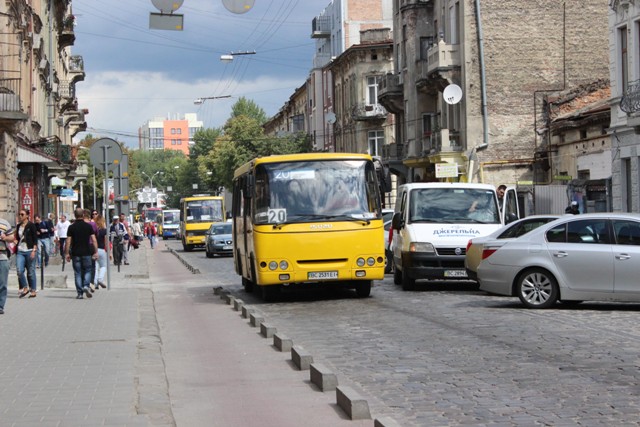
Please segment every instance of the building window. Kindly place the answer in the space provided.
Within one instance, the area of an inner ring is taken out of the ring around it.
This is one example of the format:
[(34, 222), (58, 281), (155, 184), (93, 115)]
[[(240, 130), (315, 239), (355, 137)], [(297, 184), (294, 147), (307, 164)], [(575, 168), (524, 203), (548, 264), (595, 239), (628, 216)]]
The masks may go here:
[(623, 197), (621, 209), (625, 212), (632, 212), (632, 201), (633, 197), (632, 188), (632, 182), (631, 163), (630, 158), (623, 158), (621, 166), (622, 178), (622, 183), (623, 187), (621, 193)]
[(171, 140), (171, 145), (176, 145), (176, 140), (174, 139)]
[(428, 50), (433, 46), (434, 42), (434, 38), (430, 36), (428, 37), (421, 37), (420, 40), (420, 59), (423, 60), (427, 60), (428, 58)]
[(585, 129), (580, 129), (580, 139), (584, 139), (583, 140), (587, 138), (587, 130)]
[(292, 117), (292, 131), (295, 132), (300, 132), (304, 131), (304, 115), (300, 114), (299, 114)]
[(382, 151), (382, 146), (384, 143), (384, 130), (374, 130), (372, 131), (368, 131), (368, 154), (372, 156), (379, 156)]
[(373, 105), (378, 104), (378, 87), (380, 80), (380, 78), (376, 76), (368, 76), (367, 79), (367, 105)]
[(176, 132), (176, 129), (175, 128), (171, 128), (171, 133), (173, 136)]
[(623, 94), (627, 91), (628, 87), (629, 73), (628, 67), (627, 38), (627, 30), (626, 26), (622, 27), (618, 30), (619, 45), (620, 65), (620, 69), (619, 76), (621, 81), (619, 87), (622, 89), (621, 94)]
[(176, 134), (181, 135), (181, 128), (177, 128), (176, 130)]

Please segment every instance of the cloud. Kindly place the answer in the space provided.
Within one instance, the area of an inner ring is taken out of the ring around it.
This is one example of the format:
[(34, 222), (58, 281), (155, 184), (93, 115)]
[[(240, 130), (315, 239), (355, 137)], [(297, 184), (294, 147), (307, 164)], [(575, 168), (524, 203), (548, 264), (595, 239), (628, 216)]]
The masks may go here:
[[(293, 93), (295, 89), (304, 83), (304, 79), (283, 79), (265, 75), (248, 80), (228, 80), (202, 79), (192, 82), (178, 80), (165, 73), (159, 72), (133, 71), (121, 72), (108, 71), (89, 74), (84, 81), (77, 86), (78, 98), (82, 100), (82, 108), (88, 108), (89, 114), (85, 117), (88, 127), (87, 132), (78, 134), (75, 139), (81, 139), (88, 134), (116, 139), (125, 142), (127, 146), (134, 148), (138, 147), (137, 131), (146, 121), (158, 118), (181, 118), (186, 113), (196, 113), (199, 120), (204, 121), (204, 126), (209, 128), (222, 126), (230, 116), (232, 107), (242, 95), (264, 109), (268, 117), (276, 114)], [(231, 98), (206, 100), (202, 105), (193, 105), (196, 98), (231, 95)]]

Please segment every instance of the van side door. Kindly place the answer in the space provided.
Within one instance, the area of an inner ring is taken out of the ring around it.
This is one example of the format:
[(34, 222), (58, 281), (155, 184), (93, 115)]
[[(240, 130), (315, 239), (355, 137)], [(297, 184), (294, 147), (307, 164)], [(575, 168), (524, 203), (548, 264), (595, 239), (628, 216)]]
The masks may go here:
[(501, 220), (503, 224), (508, 224), (520, 218), (519, 206), (518, 204), (517, 191), (515, 187), (507, 187), (504, 194), (502, 201), (502, 205), (500, 206)]

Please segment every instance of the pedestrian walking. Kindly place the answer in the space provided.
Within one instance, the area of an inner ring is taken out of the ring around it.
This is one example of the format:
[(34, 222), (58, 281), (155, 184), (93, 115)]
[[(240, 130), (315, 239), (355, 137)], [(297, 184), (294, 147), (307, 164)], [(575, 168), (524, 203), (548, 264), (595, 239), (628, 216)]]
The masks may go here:
[[(95, 218), (97, 218), (98, 212), (94, 210), (84, 209), (83, 214), (83, 220), (91, 225), (95, 235), (97, 236), (98, 232), (98, 227), (96, 223)], [(92, 293), (96, 288), (93, 281), (96, 275), (96, 271), (98, 262), (97, 259), (92, 258), (91, 267), (91, 276), (90, 289)], [(96, 248), (92, 247), (92, 252), (96, 252)], [(94, 245), (90, 240), (89, 245)]]
[(56, 218), (53, 213), (49, 213), (47, 221), (50, 227), (49, 232), (49, 256), (57, 256), (57, 246), (55, 243), (55, 236)]
[(9, 222), (2, 218), (0, 218), (0, 314), (4, 314), (4, 307), (6, 302), (9, 268), (9, 258), (11, 254), (7, 244), (14, 241), (14, 229)]
[(108, 260), (110, 256), (105, 245), (105, 241), (107, 234), (106, 221), (102, 215), (97, 215), (95, 218), (95, 222), (98, 228), (97, 240), (98, 250), (98, 256), (96, 269), (94, 277), (92, 281), (95, 285), (95, 290), (107, 287), (104, 283), (105, 272), (106, 274)]
[(71, 223), (67, 219), (66, 215), (62, 214), (59, 221), (57, 223), (55, 229), (55, 239), (58, 245), (59, 249), (60, 256), (64, 258), (65, 244), (67, 237), (67, 231)]
[(34, 219), (36, 227), (38, 240), (37, 251), (37, 268), (41, 268), (44, 260), (44, 267), (48, 266), (51, 247), (50, 233), (54, 233), (53, 227), (48, 220), (42, 220), (40, 215), (36, 215)]
[(119, 213), (119, 222), (124, 226), (125, 230), (124, 240), (125, 240), (123, 247), (123, 259), (125, 265), (129, 265), (128, 253), (131, 246), (130, 241), (132, 233), (128, 222), (124, 213)]
[(145, 234), (149, 240), (151, 249), (154, 249), (155, 245), (155, 240), (157, 233), (157, 231), (152, 221), (147, 221), (146, 225), (145, 226)]
[[(37, 282), (36, 281), (36, 257), (38, 241), (37, 230), (35, 224), (29, 220), (29, 209), (21, 209), (19, 212), (19, 223), (17, 227), (18, 244), (16, 258), (16, 264), (19, 287), (19, 299), (29, 295), (30, 298), (36, 297)], [(25, 276), (25, 269), (26, 271), (26, 279)]]
[(140, 221), (135, 221), (131, 227), (132, 232), (134, 240), (139, 243), (143, 238), (143, 233), (142, 228), (140, 224)]
[(113, 246), (113, 259), (115, 265), (121, 265), (123, 257), (123, 253), (126, 248), (125, 245), (125, 241), (124, 237), (126, 233), (126, 230), (123, 224), (121, 224), (119, 220), (119, 216), (115, 215), (117, 216), (113, 216), (112, 223), (110, 229), (110, 240)]
[(90, 286), (91, 278), (92, 259), (97, 259), (98, 255), (98, 246), (95, 233), (93, 228), (88, 222), (84, 221), (85, 211), (81, 208), (77, 208), (74, 212), (75, 220), (73, 224), (69, 227), (65, 255), (67, 262), (72, 261), (76, 289), (77, 295), (76, 299), (83, 299), (83, 293), (88, 298), (92, 297)]

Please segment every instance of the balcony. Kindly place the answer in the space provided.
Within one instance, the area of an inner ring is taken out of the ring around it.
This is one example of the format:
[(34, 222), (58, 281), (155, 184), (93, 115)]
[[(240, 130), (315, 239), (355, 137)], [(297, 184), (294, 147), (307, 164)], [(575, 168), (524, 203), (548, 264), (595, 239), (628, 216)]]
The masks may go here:
[(58, 44), (59, 50), (69, 46), (73, 45), (75, 41), (75, 31), (74, 33), (75, 18), (72, 14), (68, 14), (63, 18), (62, 23), (59, 34), (58, 40)]
[(388, 113), (384, 107), (380, 104), (367, 104), (363, 103), (355, 105), (352, 109), (352, 119), (356, 121), (375, 120), (382, 120), (386, 119)]
[(620, 101), (620, 109), (624, 112), (629, 114), (636, 113), (640, 111), (640, 79), (635, 81), (629, 82), (627, 88), (624, 93)]
[(80, 55), (74, 55), (69, 57), (68, 73), (71, 78), (71, 83), (75, 83), (84, 80), (85, 76), (83, 57)]
[(434, 154), (438, 153), (457, 152), (462, 151), (462, 144), (461, 144), (459, 132), (448, 129), (441, 129), (441, 130), (433, 133), (430, 137), (430, 141), (428, 153)]
[(85, 115), (89, 113), (88, 109), (81, 109), (83, 110), (72, 111), (68, 111), (64, 113), (64, 122), (68, 124), (71, 137), (75, 136), (78, 133), (87, 130), (87, 124), (85, 120)]
[(43, 146), (42, 151), (46, 154), (57, 159), (60, 163), (65, 165), (69, 165), (73, 164), (75, 159), (72, 154), (72, 148), (70, 145), (66, 145), (59, 141), (55, 141), (51, 142), (48, 142)]
[(27, 119), (27, 115), (22, 110), (20, 91), (21, 79), (17, 78), (10, 78), (8, 79), (0, 79), (0, 122), (10, 121), (23, 121)]
[(378, 88), (378, 101), (387, 111), (396, 114), (404, 112), (404, 99), (402, 78), (401, 74), (387, 73), (380, 81)]
[(312, 31), (311, 38), (329, 38), (331, 33), (330, 26), (330, 16), (316, 16), (312, 21)]
[(439, 73), (441, 77), (451, 81), (451, 72), (460, 69), (460, 45), (457, 44), (453, 45), (445, 43), (444, 39), (427, 50), (427, 61), (422, 61), (420, 75), (416, 81), (437, 77), (432, 74)]
[(386, 144), (382, 146), (383, 152), (383, 159), (390, 161), (399, 161), (403, 160), (406, 156), (406, 145), (402, 144), (394, 143), (389, 143), (391, 144)]

